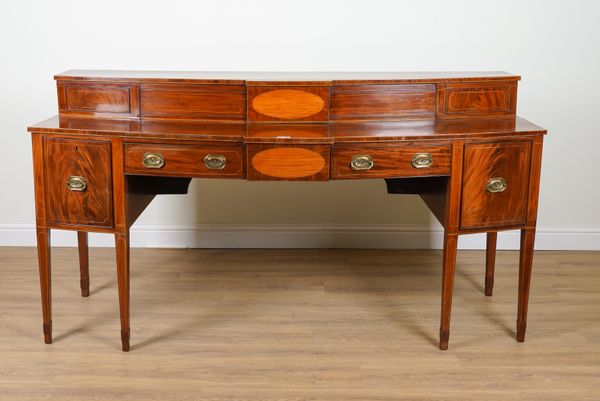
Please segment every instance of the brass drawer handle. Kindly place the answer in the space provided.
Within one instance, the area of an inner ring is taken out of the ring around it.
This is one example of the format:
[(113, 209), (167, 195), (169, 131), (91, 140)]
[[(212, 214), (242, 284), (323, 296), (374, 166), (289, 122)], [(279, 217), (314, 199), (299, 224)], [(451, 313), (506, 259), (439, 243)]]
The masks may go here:
[(429, 153), (418, 153), (414, 155), (412, 159), (412, 163), (411, 163), (414, 168), (426, 168), (431, 167), (433, 163), (433, 159), (431, 154)]
[(164, 159), (162, 154), (158, 153), (145, 153), (143, 157), (143, 163), (144, 167), (149, 168), (158, 169), (163, 167), (165, 163)]
[(87, 182), (84, 177), (78, 176), (69, 176), (66, 183), (67, 187), (70, 191), (81, 192), (85, 191), (87, 188)]
[(204, 162), (205, 166), (209, 169), (216, 170), (221, 170), (225, 168), (226, 166), (226, 158), (224, 155), (216, 154), (207, 154), (204, 158)]
[(363, 171), (371, 169), (373, 167), (374, 163), (371, 156), (369, 155), (356, 155), (352, 157), (352, 159), (350, 165), (353, 170), (359, 171)]
[(486, 187), (487, 191), (490, 193), (497, 193), (504, 192), (507, 188), (507, 184), (504, 178), (502, 177), (495, 177), (497, 178), (492, 178), (488, 180)]

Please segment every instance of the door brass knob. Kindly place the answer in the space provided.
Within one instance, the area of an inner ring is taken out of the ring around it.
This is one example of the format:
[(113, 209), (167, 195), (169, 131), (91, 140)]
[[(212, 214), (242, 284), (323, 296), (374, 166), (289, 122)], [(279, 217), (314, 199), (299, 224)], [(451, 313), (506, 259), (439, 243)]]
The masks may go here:
[(490, 193), (499, 193), (504, 192), (507, 188), (507, 184), (504, 178), (502, 177), (496, 177), (488, 180), (486, 187), (487, 191)]
[(70, 191), (81, 192), (85, 191), (87, 188), (87, 182), (84, 177), (78, 176), (69, 176), (66, 183), (67, 187)]

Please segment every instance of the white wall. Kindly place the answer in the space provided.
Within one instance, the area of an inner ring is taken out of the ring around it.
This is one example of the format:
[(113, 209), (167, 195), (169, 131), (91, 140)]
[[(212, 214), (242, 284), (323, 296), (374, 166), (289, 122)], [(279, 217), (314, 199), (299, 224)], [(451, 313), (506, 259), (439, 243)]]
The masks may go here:
[[(72, 68), (107, 69), (236, 70), (505, 70), (522, 75), (517, 113), (549, 129), (544, 151), (538, 242), (538, 248), (600, 248), (600, 133), (597, 125), (600, 108), (600, 3), (595, 1), (408, 1), (261, 1), (114, 1), (44, 1), (18, 0), (0, 4), (0, 111), (0, 146), (2, 165), (0, 176), (0, 245), (32, 244), (34, 214), (30, 140), (25, 126), (57, 113), (55, 85), (51, 75)], [(154, 202), (140, 220), (132, 240), (139, 245), (262, 246), (275, 245), (352, 246), (365, 240), (368, 246), (426, 247), (439, 245), (439, 228), (429, 234), (432, 218), (417, 198), (386, 195), (382, 181), (314, 183), (260, 183), (198, 180), (187, 197), (164, 197)], [(516, 246), (516, 235), (504, 236), (503, 247)], [(462, 244), (478, 247), (481, 243), (478, 238)], [(111, 243), (106, 236), (96, 243)], [(175, 232), (162, 235), (166, 227)]]

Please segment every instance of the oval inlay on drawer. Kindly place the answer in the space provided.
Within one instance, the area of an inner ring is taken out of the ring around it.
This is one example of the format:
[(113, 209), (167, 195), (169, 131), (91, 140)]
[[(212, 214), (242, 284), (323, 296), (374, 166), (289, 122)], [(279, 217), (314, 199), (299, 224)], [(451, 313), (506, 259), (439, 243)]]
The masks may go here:
[(297, 147), (277, 147), (262, 151), (254, 155), (252, 159), (252, 165), (255, 170), (265, 175), (278, 178), (299, 178), (312, 176), (320, 172), (326, 166), (326, 160), (318, 153), (314, 151)]
[(252, 107), (258, 112), (266, 116), (283, 119), (297, 119), (309, 117), (318, 113), (323, 110), (325, 103), (321, 97), (315, 94), (306, 91), (294, 89), (277, 89), (271, 91), (265, 92), (255, 97), (252, 102)]

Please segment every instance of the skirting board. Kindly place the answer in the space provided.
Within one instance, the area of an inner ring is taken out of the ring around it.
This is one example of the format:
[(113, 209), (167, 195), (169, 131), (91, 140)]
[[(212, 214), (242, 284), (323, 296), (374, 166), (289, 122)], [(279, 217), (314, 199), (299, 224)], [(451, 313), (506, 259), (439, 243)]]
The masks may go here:
[[(136, 247), (181, 248), (353, 248), (376, 249), (441, 249), (443, 232), (440, 226), (380, 225), (134, 225), (131, 230), (131, 246)], [(600, 228), (558, 228), (538, 227), (535, 247), (539, 250), (600, 250)], [(35, 246), (35, 225), (15, 224), (0, 224), (0, 246)], [(498, 233), (498, 249), (519, 249), (519, 230)], [(52, 246), (76, 246), (76, 236), (74, 231), (52, 230)], [(485, 249), (485, 234), (460, 236), (459, 247), (463, 249)], [(109, 234), (90, 234), (90, 245), (98, 247), (114, 247), (114, 237)]]

